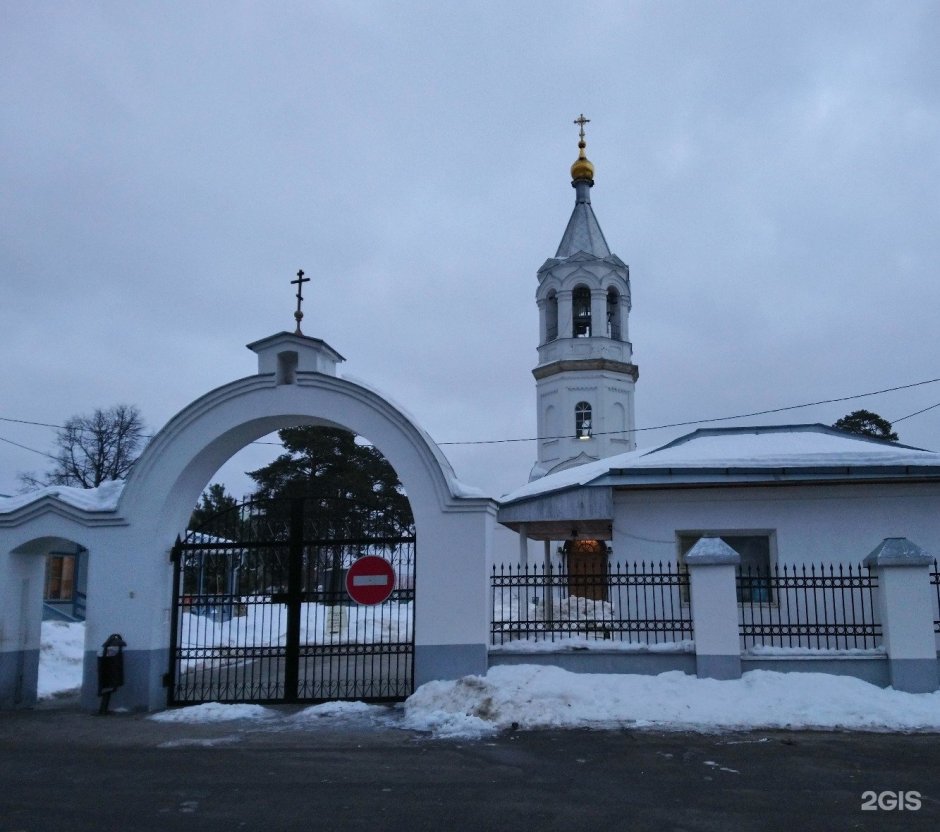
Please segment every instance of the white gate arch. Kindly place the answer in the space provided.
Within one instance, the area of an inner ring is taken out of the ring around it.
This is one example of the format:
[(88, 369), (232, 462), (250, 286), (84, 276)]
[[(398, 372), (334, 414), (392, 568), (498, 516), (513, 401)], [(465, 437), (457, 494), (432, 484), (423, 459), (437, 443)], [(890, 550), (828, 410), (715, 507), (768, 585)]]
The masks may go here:
[[(170, 553), (176, 536), (183, 530), (202, 491), (220, 466), (248, 443), (279, 429), (307, 423), (344, 428), (370, 440), (395, 469), (406, 491), (413, 512), (420, 555), (415, 604), (415, 683), (487, 671), (487, 578), (490, 562), (496, 503), (461, 486), (437, 445), (398, 407), (368, 386), (334, 375), (340, 356), (318, 339), (283, 333), (248, 346), (259, 354), (259, 373), (212, 390), (183, 409), (147, 444), (112, 511), (70, 512), (89, 542), (88, 606), (83, 703), (92, 708), (96, 700), (96, 655), (110, 633), (120, 633), (125, 639), (125, 686), (113, 697), (113, 706), (152, 710), (165, 706), (164, 676), (169, 666), (171, 587)], [(0, 576), (8, 559), (6, 540), (38, 538), (49, 513), (32, 511), (22, 524), (0, 514)], [(4, 700), (3, 668), (15, 665), (9, 659), (0, 663), (0, 705)]]

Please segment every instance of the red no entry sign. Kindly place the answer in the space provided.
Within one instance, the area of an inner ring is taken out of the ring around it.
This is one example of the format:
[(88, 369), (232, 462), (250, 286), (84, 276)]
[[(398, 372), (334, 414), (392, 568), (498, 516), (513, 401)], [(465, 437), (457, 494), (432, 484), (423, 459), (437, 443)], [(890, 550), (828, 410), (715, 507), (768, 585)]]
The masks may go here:
[(360, 605), (375, 605), (383, 602), (391, 595), (395, 584), (395, 573), (391, 563), (387, 560), (378, 556), (368, 555), (357, 559), (349, 569), (346, 576), (346, 590), (350, 597)]

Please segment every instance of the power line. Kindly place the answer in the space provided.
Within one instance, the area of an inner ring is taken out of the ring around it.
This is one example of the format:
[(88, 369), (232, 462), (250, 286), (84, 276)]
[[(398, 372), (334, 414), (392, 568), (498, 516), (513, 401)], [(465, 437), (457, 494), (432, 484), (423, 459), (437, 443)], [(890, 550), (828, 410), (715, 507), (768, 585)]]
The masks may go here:
[(65, 429), (65, 426), (29, 420), (11, 418), (7, 417), (0, 417), (0, 421), (46, 427), (60, 429)]
[[(0, 416), (0, 421), (18, 424), (46, 427), (61, 430), (67, 430), (66, 426), (38, 421), (12, 418)], [(272, 442), (265, 442), (258, 440), (250, 444), (280, 445), (282, 443)], [(155, 434), (145, 434), (143, 433), (139, 435), (145, 439), (152, 439)], [(18, 444), (10, 440), (6, 440), (0, 437), (0, 440), (8, 442), (11, 444)], [(79, 428), (79, 432), (86, 432), (90, 429), (84, 428)], [(31, 448), (26, 448), (29, 450), (36, 450)], [(36, 453), (43, 453), (40, 450)]]
[[(661, 425), (618, 431), (594, 432), (593, 436), (616, 434), (626, 434), (734, 420), (772, 414), (821, 405), (840, 402), (902, 390), (939, 382), (940, 377), (910, 384), (842, 397), (835, 398), (729, 416), (685, 421)], [(559, 436), (515, 438), (507, 439), (468, 441), (440, 442), (439, 445), (472, 445), (499, 444), (569, 438), (566, 434)]]
[(940, 402), (922, 409), (915, 412), (891, 421), (892, 426), (899, 422), (913, 417), (929, 411), (934, 409), (940, 406)]
[(41, 450), (30, 447), (2, 437), (0, 437), (0, 441), (18, 447), (49, 458), (55, 460), (58, 458)]
[[(822, 405), (841, 402), (919, 387), (940, 382), (939, 377), (913, 383), (852, 395), (728, 416), (690, 420), (653, 426), (617, 431), (593, 432), (593, 436), (635, 433), (713, 423), (773, 414)], [(567, 434), (558, 436), (528, 437), (482, 440), (444, 441), (436, 444), (449, 446), (501, 444), (569, 438)], [(37, 421), (0, 416), (0, 421), (59, 429), (65, 429), (65, 426)], [(892, 421), (893, 424), (921, 414), (940, 406), (940, 402), (929, 407)], [(280, 446), (279, 442), (266, 442), (258, 440), (249, 444), (258, 444)], [(54, 459), (56, 457), (26, 446), (19, 446)], [(142, 438), (153, 439), (153, 434), (142, 434)], [(0, 440), (15, 445), (19, 444), (0, 437)]]

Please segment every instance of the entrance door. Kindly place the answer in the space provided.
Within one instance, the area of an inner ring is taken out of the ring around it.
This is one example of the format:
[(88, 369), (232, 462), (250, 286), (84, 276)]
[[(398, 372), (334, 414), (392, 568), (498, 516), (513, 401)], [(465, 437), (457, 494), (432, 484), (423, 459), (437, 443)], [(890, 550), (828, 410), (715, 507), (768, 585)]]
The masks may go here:
[[(174, 546), (174, 593), (168, 702), (173, 705), (207, 702), (316, 702), (332, 700), (398, 701), (413, 693), (415, 537), (391, 534), (372, 519), (381, 513), (347, 500), (305, 496), (288, 499), (247, 501), (215, 517), (201, 529), (191, 531)], [(377, 555), (391, 561), (396, 577), (396, 588), (385, 603), (369, 607), (354, 605), (345, 592), (345, 574), (351, 564), (363, 555)]]
[(564, 547), (567, 558), (568, 572), (568, 590), (570, 595), (581, 597), (596, 601), (606, 601), (608, 597), (608, 551), (605, 542), (597, 540), (568, 540)]

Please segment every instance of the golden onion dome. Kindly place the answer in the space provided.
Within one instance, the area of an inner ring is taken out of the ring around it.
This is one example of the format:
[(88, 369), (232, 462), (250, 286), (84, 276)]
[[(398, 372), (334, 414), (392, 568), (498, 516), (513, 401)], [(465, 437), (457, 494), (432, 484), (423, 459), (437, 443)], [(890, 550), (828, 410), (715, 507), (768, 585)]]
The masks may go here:
[(594, 172), (594, 165), (586, 158), (585, 151), (586, 144), (583, 139), (578, 143), (579, 151), (578, 159), (571, 165), (571, 176), (573, 180), (585, 179), (588, 180), (593, 180)]

